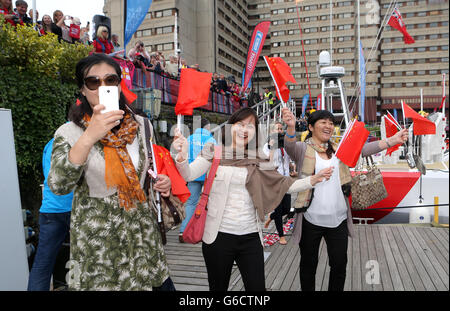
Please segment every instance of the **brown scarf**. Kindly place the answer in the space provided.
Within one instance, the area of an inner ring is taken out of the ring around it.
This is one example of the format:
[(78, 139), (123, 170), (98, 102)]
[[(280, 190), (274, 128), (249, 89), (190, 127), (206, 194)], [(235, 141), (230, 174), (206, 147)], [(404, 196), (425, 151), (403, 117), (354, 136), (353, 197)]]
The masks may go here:
[[(105, 181), (108, 188), (113, 187), (117, 187), (119, 202), (119, 206), (123, 207), (126, 211), (136, 207), (136, 200), (143, 202), (147, 199), (140, 185), (139, 178), (126, 148), (126, 144), (131, 144), (134, 140), (136, 136), (138, 128), (138, 124), (133, 119), (129, 113), (126, 113), (119, 129), (116, 133), (109, 131), (105, 137), (99, 141), (104, 145), (105, 169)], [(87, 114), (83, 120), (86, 128), (89, 126), (90, 118)]]
[[(238, 154), (234, 151), (229, 150), (229, 147), (224, 147), (222, 153), (222, 157), (220, 161), (220, 166), (225, 166), (246, 167), (248, 172), (246, 180), (246, 188), (249, 193), (255, 208), (261, 221), (263, 221), (266, 214), (270, 213), (278, 206), (292, 184), (294, 183), (295, 179), (279, 174), (275, 167), (270, 163), (268, 159), (262, 159), (253, 151), (245, 150), (242, 154)], [(202, 150), (202, 156), (211, 161), (214, 150), (214, 145), (208, 142)]]
[[(313, 138), (308, 138), (305, 142), (307, 146), (304, 157), (303, 163), (302, 165), (300, 178), (305, 178), (314, 174), (316, 161), (315, 152), (322, 153), (326, 152), (328, 147), (326, 144), (318, 145), (311, 139)], [(295, 204), (295, 208), (302, 208), (309, 205), (311, 199), (312, 193), (312, 188), (303, 192), (299, 192)], [(343, 163), (339, 161), (339, 173), (341, 186), (350, 182), (351, 182), (351, 174), (349, 168)], [(337, 146), (336, 144), (332, 143), (333, 150), (336, 150)]]

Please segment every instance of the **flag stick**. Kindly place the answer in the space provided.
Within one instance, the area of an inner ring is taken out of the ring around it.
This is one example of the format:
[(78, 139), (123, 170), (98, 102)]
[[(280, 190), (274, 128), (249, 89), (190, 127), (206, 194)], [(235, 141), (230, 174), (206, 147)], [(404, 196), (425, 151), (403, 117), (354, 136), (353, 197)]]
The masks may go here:
[(307, 82), (310, 99), (310, 104), (312, 108), (313, 106), (311, 92), (309, 78), (308, 70), (306, 61), (306, 57), (305, 53), (304, 44), (302, 33), (302, 30), (300, 22), (300, 17), (298, 4), (299, 0), (296, 0), (297, 16), (298, 20), (298, 24), (300, 32), (300, 36), (303, 54), (304, 61), (306, 73)]
[(280, 96), (280, 100), (282, 103), (283, 108), (287, 107), (286, 106), (286, 103), (283, 101), (280, 91), (276, 82), (276, 80), (275, 80), (269, 65), (267, 60), (267, 56), (265, 56), (263, 57), (269, 70), (269, 72), (274, 82), (274, 84), (276, 88), (277, 92)]
[(183, 134), (183, 130), (182, 128), (184, 121), (184, 116), (182, 115), (177, 115), (177, 127), (180, 131), (182, 135)]
[[(162, 218), (160, 200), (160, 194), (157, 190), (156, 192), (156, 202), (158, 214), (157, 216), (158, 218), (158, 223), (160, 223), (162, 222)], [(153, 149), (153, 144), (154, 143), (150, 142), (150, 146), (152, 150), (151, 149), (152, 153), (153, 169), (153, 170), (156, 175), (158, 174), (156, 162), (154, 148)]]
[(392, 122), (397, 120), (395, 120), (395, 119), (389, 111), (387, 111), (388, 115), (392, 118), (386, 118), (388, 119), (398, 128), (396, 129), (402, 130), (400, 126), (397, 122)]
[(404, 110), (404, 104), (403, 100), (401, 100), (402, 112), (404, 127), (405, 129), (406, 127), (405, 113)]
[(446, 97), (445, 88), (445, 79), (446, 75), (447, 74), (443, 73), (443, 79), (442, 83), (443, 87), (443, 92), (442, 96), (443, 100), (442, 108), (442, 112), (445, 118), (445, 95)]

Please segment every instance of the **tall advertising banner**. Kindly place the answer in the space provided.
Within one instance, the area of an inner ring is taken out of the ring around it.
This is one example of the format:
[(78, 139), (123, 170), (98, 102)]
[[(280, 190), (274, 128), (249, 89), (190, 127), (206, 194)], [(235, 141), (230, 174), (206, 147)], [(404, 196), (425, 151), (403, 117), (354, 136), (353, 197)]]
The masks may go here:
[(152, 2), (152, 0), (125, 0), (124, 3), (124, 48), (128, 44), (131, 39), (133, 35), (137, 30), (148, 12)]
[(269, 29), (270, 25), (270, 21), (264, 21), (257, 24), (253, 32), (249, 47), (245, 69), (245, 74), (243, 82), (242, 81), (243, 90), (246, 90), (248, 84), (249, 84), (250, 80), (255, 68), (258, 61), (259, 56), (263, 47), (265, 39)]

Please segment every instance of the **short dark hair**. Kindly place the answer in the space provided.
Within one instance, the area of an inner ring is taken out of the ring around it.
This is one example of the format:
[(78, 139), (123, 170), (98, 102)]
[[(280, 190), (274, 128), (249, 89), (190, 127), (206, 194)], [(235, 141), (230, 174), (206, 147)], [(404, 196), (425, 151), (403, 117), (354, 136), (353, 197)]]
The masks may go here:
[[(78, 62), (76, 66), (75, 73), (76, 78), (78, 87), (80, 91), (77, 96), (77, 99), (82, 103), (78, 105), (74, 104), (70, 109), (69, 114), (69, 120), (72, 121), (79, 126), (82, 127), (81, 121), (85, 114), (92, 116), (93, 111), (86, 97), (81, 93), (81, 89), (84, 84), (84, 80), (86, 76), (89, 71), (94, 65), (98, 65), (103, 63), (109, 65), (115, 69), (116, 73), (120, 78), (122, 72), (119, 64), (114, 60), (110, 57), (100, 53), (95, 53), (82, 59)], [(119, 98), (119, 109), (126, 111), (128, 110), (135, 114), (135, 112), (133, 108), (127, 104), (126, 100), (122, 92)]]
[[(330, 111), (326, 110), (317, 110), (310, 114), (307, 121), (309, 126), (309, 125), (314, 126), (315, 123), (320, 120), (329, 120), (336, 124), (336, 120), (334, 116)], [(334, 152), (334, 150), (330, 141), (328, 141), (328, 147), (326, 151), (326, 153), (329, 159), (331, 159), (332, 155)], [(306, 139), (312, 137), (312, 134), (310, 130), (306, 138)]]
[(209, 126), (210, 125), (210, 121), (206, 118), (202, 117), (201, 120), (201, 127), (204, 128), (205, 126)]
[(16, 7), (24, 5), (28, 7), (28, 5), (26, 1), (22, 0), (17, 0), (15, 3), (15, 5)]
[[(258, 148), (259, 141), (258, 132), (259, 126), (259, 122), (257, 114), (255, 110), (249, 107), (245, 107), (238, 110), (232, 114), (228, 120), (227, 124), (231, 124), (232, 125), (249, 117), (249, 116), (253, 116), (253, 117), (255, 121), (255, 136), (252, 140), (248, 142), (248, 145), (246, 146), (246, 150), (249, 144), (255, 140), (256, 140), (256, 148)], [(222, 144), (225, 145), (225, 137), (227, 137), (227, 135), (231, 135), (228, 137), (232, 137), (231, 134), (231, 128), (226, 126), (223, 128), (225, 128), (222, 132)]]

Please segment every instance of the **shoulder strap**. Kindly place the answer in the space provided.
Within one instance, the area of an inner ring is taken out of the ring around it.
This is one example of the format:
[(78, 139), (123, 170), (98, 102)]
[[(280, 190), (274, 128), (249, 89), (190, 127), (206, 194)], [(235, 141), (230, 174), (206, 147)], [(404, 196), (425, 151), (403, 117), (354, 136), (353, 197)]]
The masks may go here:
[(215, 177), (218, 167), (220, 163), (220, 159), (222, 154), (222, 147), (220, 146), (215, 146), (214, 149), (214, 156), (210, 170), (207, 177), (204, 185), (203, 194), (207, 195), (208, 196), (212, 186), (213, 181)]
[(106, 52), (106, 48), (104, 44), (97, 38), (95, 41), (99, 44), (100, 44), (100, 45), (102, 48), (102, 52), (105, 53)]

